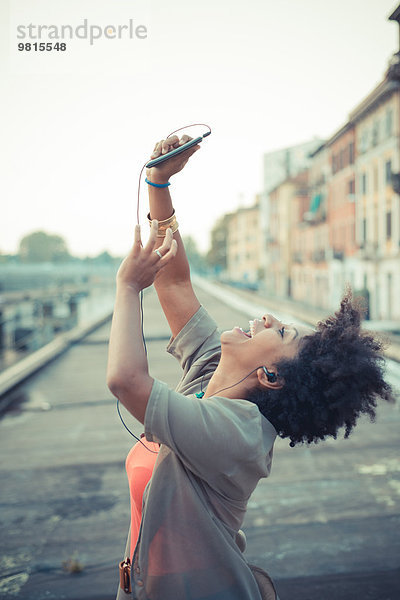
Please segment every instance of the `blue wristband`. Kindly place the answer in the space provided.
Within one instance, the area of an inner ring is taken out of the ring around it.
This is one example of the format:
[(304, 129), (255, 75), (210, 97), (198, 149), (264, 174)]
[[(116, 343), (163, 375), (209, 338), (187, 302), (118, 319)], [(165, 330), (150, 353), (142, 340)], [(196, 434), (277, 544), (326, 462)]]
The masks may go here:
[(151, 182), (146, 176), (145, 181), (146, 183), (152, 186), (159, 188), (165, 188), (169, 186), (170, 184), (170, 182), (168, 182), (164, 184), (159, 184)]

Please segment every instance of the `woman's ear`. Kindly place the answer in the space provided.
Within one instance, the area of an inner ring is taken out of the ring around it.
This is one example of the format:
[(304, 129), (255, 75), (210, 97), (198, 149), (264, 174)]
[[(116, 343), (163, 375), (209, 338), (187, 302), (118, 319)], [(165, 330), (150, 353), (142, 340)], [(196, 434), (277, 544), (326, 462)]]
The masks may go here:
[(276, 390), (283, 388), (284, 382), (277, 374), (274, 370), (269, 370), (266, 368), (260, 367), (257, 371), (257, 377), (260, 384), (262, 386), (269, 389)]

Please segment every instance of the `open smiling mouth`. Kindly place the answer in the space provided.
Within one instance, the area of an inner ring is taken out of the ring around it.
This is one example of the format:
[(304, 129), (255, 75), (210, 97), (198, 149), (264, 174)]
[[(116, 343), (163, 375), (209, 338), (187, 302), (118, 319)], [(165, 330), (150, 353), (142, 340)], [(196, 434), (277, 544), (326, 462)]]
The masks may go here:
[(237, 326), (236, 329), (237, 329), (243, 334), (247, 337), (250, 338), (254, 337), (255, 333), (254, 325), (254, 321), (249, 321), (249, 324), (250, 328), (249, 332), (244, 331), (241, 327)]

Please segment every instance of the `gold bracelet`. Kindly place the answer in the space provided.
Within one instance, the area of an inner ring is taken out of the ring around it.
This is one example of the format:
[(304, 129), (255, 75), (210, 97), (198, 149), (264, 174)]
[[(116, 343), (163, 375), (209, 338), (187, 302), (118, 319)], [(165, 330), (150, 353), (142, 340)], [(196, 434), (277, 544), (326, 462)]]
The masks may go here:
[[(172, 214), (168, 219), (162, 220), (158, 222), (158, 232), (157, 237), (165, 237), (167, 228), (171, 228), (173, 234), (179, 229), (179, 224), (176, 219), (175, 209)], [(150, 227), (151, 226), (152, 220), (149, 212), (147, 216)]]

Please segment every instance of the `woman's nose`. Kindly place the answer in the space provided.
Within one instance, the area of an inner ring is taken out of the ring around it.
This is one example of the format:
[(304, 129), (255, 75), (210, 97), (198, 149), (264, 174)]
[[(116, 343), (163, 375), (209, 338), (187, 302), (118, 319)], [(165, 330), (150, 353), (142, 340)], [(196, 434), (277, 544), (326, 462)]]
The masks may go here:
[(268, 328), (275, 327), (281, 327), (282, 325), (281, 321), (272, 315), (268, 313), (263, 316), (264, 326)]
[(270, 327), (275, 326), (273, 325), (277, 323), (277, 319), (274, 318), (273, 315), (272, 315), (268, 313), (268, 314), (263, 315), (262, 320), (263, 318), (264, 326), (266, 327)]

